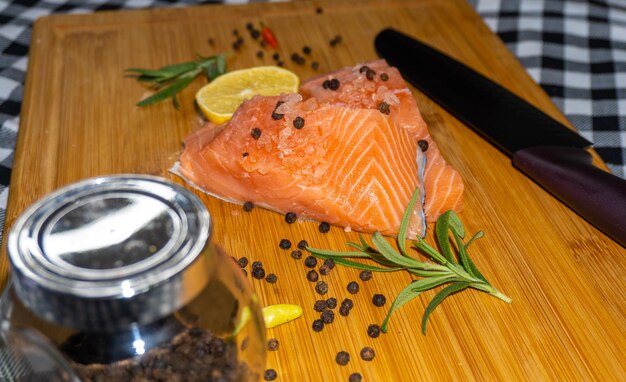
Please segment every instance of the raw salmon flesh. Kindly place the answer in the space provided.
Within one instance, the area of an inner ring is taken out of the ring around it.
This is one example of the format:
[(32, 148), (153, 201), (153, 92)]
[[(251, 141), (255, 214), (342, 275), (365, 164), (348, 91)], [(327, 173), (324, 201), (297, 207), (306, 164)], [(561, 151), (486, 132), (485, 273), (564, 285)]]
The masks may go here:
[(227, 123), (217, 126), (209, 124), (187, 137), (177, 170), (188, 182), (210, 194), (231, 202), (242, 203), (246, 202), (282, 213), (294, 212), (300, 218), (326, 222), (346, 229), (369, 233), (376, 231), (389, 236), (397, 236), (404, 211), (415, 189), (420, 188), (423, 203), (417, 203), (410, 222), (410, 234), (425, 235), (426, 222), (434, 221), (442, 213), (450, 209), (460, 211), (462, 203), (463, 183), (459, 174), (447, 164), (429, 134), (412, 94), (398, 71), (383, 60), (379, 60), (342, 69), (308, 80), (301, 85), (300, 94), (286, 94), (274, 97), (257, 96), (243, 103)]

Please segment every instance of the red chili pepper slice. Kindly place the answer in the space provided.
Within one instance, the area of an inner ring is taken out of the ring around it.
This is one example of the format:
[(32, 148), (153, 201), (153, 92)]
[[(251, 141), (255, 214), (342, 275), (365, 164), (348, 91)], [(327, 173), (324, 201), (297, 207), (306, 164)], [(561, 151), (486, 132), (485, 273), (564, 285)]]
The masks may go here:
[(261, 23), (261, 35), (263, 39), (268, 45), (274, 49), (278, 48), (278, 42), (274, 34), (270, 28)]

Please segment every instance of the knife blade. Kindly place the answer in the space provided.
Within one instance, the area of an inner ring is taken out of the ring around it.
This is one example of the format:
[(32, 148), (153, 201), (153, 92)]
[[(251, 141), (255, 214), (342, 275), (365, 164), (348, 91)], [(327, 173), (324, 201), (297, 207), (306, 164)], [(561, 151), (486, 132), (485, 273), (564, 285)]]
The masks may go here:
[(378, 54), (399, 70), (405, 79), (491, 143), (512, 159), (513, 165), (551, 193), (588, 221), (626, 248), (626, 181), (592, 165), (590, 154), (585, 150), (591, 143), (515, 94), (458, 61), (428, 45), (389, 27), (377, 34), (374, 44)]

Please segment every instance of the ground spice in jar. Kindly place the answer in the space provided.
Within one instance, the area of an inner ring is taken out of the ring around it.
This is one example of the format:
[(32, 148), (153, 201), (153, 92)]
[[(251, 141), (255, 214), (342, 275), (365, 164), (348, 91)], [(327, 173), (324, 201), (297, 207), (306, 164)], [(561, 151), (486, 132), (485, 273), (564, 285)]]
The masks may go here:
[(327, 293), (328, 291), (328, 286), (326, 282), (322, 281), (318, 281), (315, 287), (316, 292), (321, 295), (323, 295)]
[(372, 300), (372, 301), (375, 306), (380, 307), (384, 306), (386, 302), (386, 298), (384, 295), (380, 294), (374, 294)]
[[(237, 350), (235, 342), (227, 342), (213, 335), (210, 331), (195, 327), (185, 329), (166, 343), (146, 351), (142, 356), (108, 364), (98, 363), (85, 364), (74, 362), (70, 362), (72, 367), (82, 381), (88, 382), (97, 381), (146, 381), (150, 380), (177, 381), (186, 380), (191, 372), (199, 380), (239, 381), (248, 379), (249, 373), (246, 365), (237, 361)], [(82, 351), (83, 338), (70, 338), (66, 343), (62, 345), (67, 353)]]
[(319, 278), (319, 277), (318, 273), (314, 270), (310, 270), (307, 274), (307, 280), (311, 282), (317, 282)]
[(372, 324), (368, 326), (367, 331), (368, 336), (372, 338), (376, 338), (380, 336), (381, 330), (380, 326), (376, 324)]
[(375, 354), (374, 350), (370, 347), (365, 347), (361, 350), (360, 354), (361, 358), (366, 361), (370, 361), (374, 359), (375, 358)]
[(344, 351), (339, 351), (341, 352), (338, 352), (335, 359), (336, 363), (342, 366), (344, 366), (348, 364), (350, 359), (350, 356), (348, 352)]
[(360, 272), (359, 277), (362, 281), (369, 281), (372, 277), (372, 272), (368, 270), (364, 270)]

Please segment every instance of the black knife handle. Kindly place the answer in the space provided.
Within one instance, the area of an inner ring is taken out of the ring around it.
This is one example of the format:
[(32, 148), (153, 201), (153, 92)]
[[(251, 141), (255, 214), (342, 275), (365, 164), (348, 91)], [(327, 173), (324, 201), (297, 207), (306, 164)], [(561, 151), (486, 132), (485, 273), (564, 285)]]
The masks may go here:
[(626, 180), (615, 176), (596, 167), (592, 163), (590, 154), (582, 149), (568, 147), (544, 146), (519, 150), (513, 157), (513, 164), (530, 177), (591, 223), (626, 248)]

